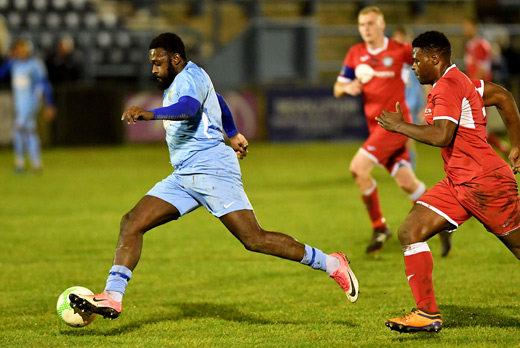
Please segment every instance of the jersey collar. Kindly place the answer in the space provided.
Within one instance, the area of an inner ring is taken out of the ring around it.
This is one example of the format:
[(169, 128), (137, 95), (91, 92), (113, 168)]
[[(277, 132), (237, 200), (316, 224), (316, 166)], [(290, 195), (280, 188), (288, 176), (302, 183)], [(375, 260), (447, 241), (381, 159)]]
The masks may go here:
[(387, 49), (389, 40), (387, 37), (384, 37), (384, 42), (382, 47), (375, 49), (370, 49), (367, 45), (367, 50), (369, 54), (373, 55), (377, 55), (383, 51)]

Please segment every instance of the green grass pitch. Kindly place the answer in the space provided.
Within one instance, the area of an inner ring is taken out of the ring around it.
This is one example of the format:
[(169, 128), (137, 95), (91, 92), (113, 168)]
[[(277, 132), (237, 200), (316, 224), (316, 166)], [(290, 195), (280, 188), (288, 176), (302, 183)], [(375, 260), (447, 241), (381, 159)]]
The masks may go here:
[[(384, 320), (405, 314), (415, 306), (406, 280), (402, 255), (395, 232), (412, 205), (383, 169), (375, 170), (384, 213), (395, 235), (376, 257), (363, 254), (371, 232), (367, 215), (348, 170), (348, 165), (359, 144), (345, 143), (269, 144), (252, 142), (249, 157), (241, 162), (245, 187), (261, 225), (266, 229), (288, 233), (299, 240), (328, 252), (341, 251), (347, 254), (360, 283), (361, 294), (357, 303), (350, 304), (338, 286), (325, 274), (296, 263), (246, 251), (217, 220), (202, 208), (177, 221), (147, 232), (141, 259), (127, 290), (121, 317), (113, 321), (98, 318), (88, 327), (77, 329), (68, 327), (57, 317), (55, 305), (59, 294), (68, 287), (80, 285), (97, 292), (103, 289), (117, 239), (120, 218), (157, 182), (171, 173), (166, 144), (107, 148), (69, 148), (46, 149), (44, 153), (45, 171), (42, 175), (29, 174), (18, 176), (12, 173), (12, 154), (10, 149), (0, 149), (0, 347), (382, 347), (492, 347), (519, 346), (520, 340), (518, 260), (473, 218), (455, 232), (453, 251), (447, 259), (441, 259), (438, 237), (429, 242), (434, 258), (434, 276), (437, 299), (446, 324), (440, 334), (398, 334), (385, 327)], [(444, 177), (439, 149), (418, 144), (418, 175), (429, 187)]]

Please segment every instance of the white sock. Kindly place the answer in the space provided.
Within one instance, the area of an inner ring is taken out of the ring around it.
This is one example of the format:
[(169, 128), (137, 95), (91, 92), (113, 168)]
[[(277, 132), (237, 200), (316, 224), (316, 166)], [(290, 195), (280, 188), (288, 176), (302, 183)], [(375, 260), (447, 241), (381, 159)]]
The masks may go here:
[(105, 291), (112, 299), (118, 302), (122, 302), (123, 294), (117, 291), (112, 291), (106, 290), (108, 291)]
[(335, 257), (328, 255), (326, 255), (326, 272), (330, 275), (332, 275), (335, 271), (339, 269), (340, 265), (340, 261)]

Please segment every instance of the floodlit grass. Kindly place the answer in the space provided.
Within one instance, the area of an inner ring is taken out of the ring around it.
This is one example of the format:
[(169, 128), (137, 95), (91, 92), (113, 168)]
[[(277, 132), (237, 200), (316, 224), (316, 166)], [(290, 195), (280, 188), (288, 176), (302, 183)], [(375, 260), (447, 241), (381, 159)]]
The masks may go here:
[[(60, 322), (55, 310), (58, 295), (69, 286), (82, 285), (98, 293), (103, 289), (117, 239), (120, 218), (158, 181), (171, 173), (166, 145), (87, 148), (47, 149), (44, 154), (45, 172), (41, 175), (13, 175), (10, 149), (0, 149), (0, 233), (2, 244), (0, 255), (0, 347), (418, 347), (470, 346), (487, 347), (516, 346), (520, 344), (518, 260), (473, 218), (455, 233), (452, 253), (447, 259), (441, 259), (439, 240), (435, 238), (429, 242), (435, 260), (434, 275), (437, 298), (446, 326), (439, 334), (397, 334), (384, 326), (385, 319), (404, 314), (415, 306), (406, 280), (401, 250), (395, 235), (376, 257), (363, 254), (371, 232), (367, 215), (354, 184), (348, 173), (348, 164), (359, 144), (335, 143), (291, 144), (267, 144), (251, 143), (249, 157), (241, 162), (246, 190), (263, 228), (288, 233), (299, 240), (328, 252), (342, 251), (348, 254), (360, 283), (361, 293), (357, 303), (350, 304), (338, 286), (325, 274), (295, 263), (246, 251), (216, 219), (203, 209), (151, 231), (146, 235), (142, 257), (127, 290), (122, 317), (114, 321), (97, 318), (92, 325), (79, 329), (71, 328)], [(409, 201), (383, 169), (375, 172), (385, 216), (395, 232), (411, 206)], [(444, 176), (439, 150), (419, 144), (418, 176), (430, 187)]]

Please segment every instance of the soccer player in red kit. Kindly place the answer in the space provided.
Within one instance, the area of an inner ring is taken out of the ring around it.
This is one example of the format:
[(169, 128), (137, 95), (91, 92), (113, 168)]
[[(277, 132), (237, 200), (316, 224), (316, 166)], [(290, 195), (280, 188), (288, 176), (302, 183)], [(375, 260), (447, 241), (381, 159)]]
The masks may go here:
[[(428, 96), (425, 112), (426, 125), (415, 125), (404, 120), (399, 105), (395, 105), (398, 112), (383, 111), (377, 120), (380, 126), (389, 131), (402, 134), (429, 145), (440, 147), (447, 176), (420, 198), (399, 228), (399, 239), (403, 249), (406, 275), (417, 305), (411, 313), (401, 318), (390, 319), (385, 323), (390, 329), (402, 332), (439, 331), (443, 323), (435, 298), (432, 279), (433, 259), (426, 240), (443, 230), (454, 230), (472, 216), (476, 218), (505, 244), (516, 257), (520, 259), (520, 200), (514, 174), (520, 171), (520, 116), (511, 93), (493, 83), (470, 79), (451, 62), (451, 45), (445, 35), (436, 31), (428, 31), (416, 37), (413, 42), (413, 69), (421, 84), (432, 84), (433, 88)], [(496, 106), (507, 127), (512, 147), (510, 158), (512, 170), (486, 141), (486, 129), (485, 106)]]
[[(334, 86), (334, 96), (338, 98), (348, 95), (354, 96), (362, 94), (366, 119), (368, 124), (369, 136), (350, 163), (350, 171), (360, 191), (372, 224), (373, 232), (371, 240), (366, 249), (367, 253), (377, 252), (392, 234), (381, 211), (376, 182), (370, 173), (376, 165), (385, 167), (394, 178), (400, 188), (406, 192), (414, 203), (426, 190), (425, 184), (417, 179), (410, 164), (410, 157), (407, 145), (407, 136), (389, 132), (379, 127), (375, 118), (380, 115), (383, 109), (393, 109), (396, 99), (401, 103), (405, 120), (411, 123), (411, 115), (405, 100), (405, 84), (401, 72), (405, 64), (412, 65), (411, 45), (392, 40), (384, 36), (385, 23), (383, 14), (378, 7), (370, 6), (361, 10), (358, 15), (358, 28), (364, 42), (352, 46), (346, 54), (343, 67)], [(368, 75), (359, 72), (364, 68)]]
[[(464, 56), (465, 74), (471, 79), (492, 81), (492, 66), (493, 54), (491, 45), (486, 39), (479, 35), (479, 30), (477, 20), (470, 18), (464, 20), (462, 28), (464, 36), (467, 41), (465, 45)], [(501, 139), (494, 131), (487, 129), (487, 142), (497, 151), (504, 156), (508, 155), (510, 150), (508, 144)], [(444, 257), (450, 251), (452, 243), (450, 233), (446, 231), (439, 234), (442, 242), (442, 250)]]

